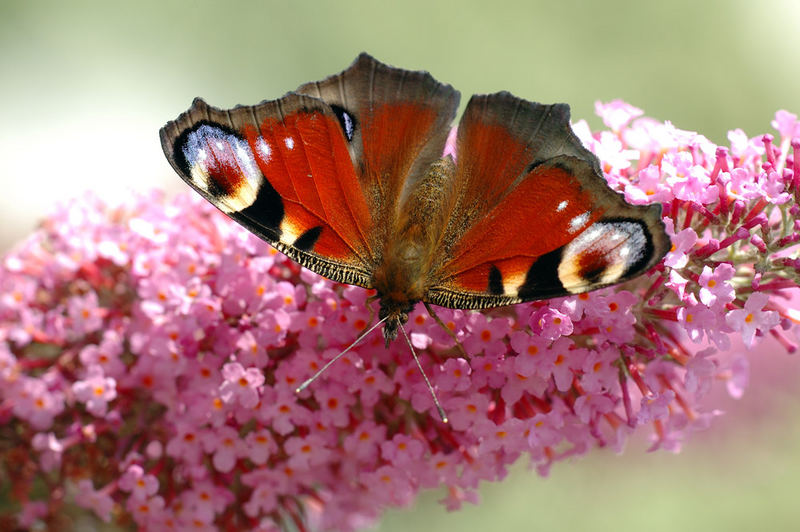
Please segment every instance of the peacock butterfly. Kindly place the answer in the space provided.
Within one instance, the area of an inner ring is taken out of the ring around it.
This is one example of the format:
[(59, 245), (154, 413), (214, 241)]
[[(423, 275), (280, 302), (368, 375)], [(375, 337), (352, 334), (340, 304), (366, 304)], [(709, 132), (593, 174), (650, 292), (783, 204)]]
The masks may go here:
[(189, 110), (161, 128), (160, 137), (166, 157), (183, 180), (224, 213), (308, 269), (335, 281), (375, 289), (380, 300), (379, 313), (387, 346), (418, 302), (459, 309), (479, 309), (585, 292), (633, 278), (655, 265), (670, 247), (658, 206), (632, 206), (606, 185), (597, 158), (585, 148), (570, 129), (568, 104), (545, 105), (520, 99), (507, 92), (472, 96), (457, 127), (455, 155), (442, 155), (461, 95), (449, 85), (439, 83), (429, 73), (392, 68), (363, 52), (347, 70), (321, 81), (308, 83), (278, 99), (221, 111), (196, 98)]

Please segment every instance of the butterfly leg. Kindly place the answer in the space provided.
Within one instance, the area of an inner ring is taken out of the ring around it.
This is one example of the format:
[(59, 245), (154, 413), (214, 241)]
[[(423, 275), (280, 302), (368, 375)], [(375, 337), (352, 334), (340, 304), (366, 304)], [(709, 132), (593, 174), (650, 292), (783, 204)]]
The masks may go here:
[(424, 305), (429, 314), (437, 323), (454, 341), (456, 346), (461, 353), (461, 355), (466, 359), (470, 358), (463, 346), (460, 342), (456, 335), (441, 319), (435, 312), (430, 304), (426, 302), (423, 302)]
[(365, 304), (368, 310), (369, 314), (368, 325), (363, 329), (365, 330), (372, 324), (376, 317), (376, 312), (372, 303), (380, 298), (376, 293), (375, 295), (370, 296), (366, 299)]

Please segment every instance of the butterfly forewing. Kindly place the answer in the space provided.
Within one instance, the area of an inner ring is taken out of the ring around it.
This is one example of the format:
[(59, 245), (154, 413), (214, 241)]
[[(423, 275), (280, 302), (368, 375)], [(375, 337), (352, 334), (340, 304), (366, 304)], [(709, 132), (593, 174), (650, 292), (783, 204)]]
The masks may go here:
[(169, 160), (184, 180), (225, 213), (305, 266), (334, 280), (368, 286), (372, 253), (367, 236), (371, 230), (371, 216), (352, 163), (337, 118), (328, 106), (318, 100), (297, 94), (290, 94), (280, 100), (224, 111), (209, 106), (198, 98), (192, 108), (162, 129), (162, 143)]

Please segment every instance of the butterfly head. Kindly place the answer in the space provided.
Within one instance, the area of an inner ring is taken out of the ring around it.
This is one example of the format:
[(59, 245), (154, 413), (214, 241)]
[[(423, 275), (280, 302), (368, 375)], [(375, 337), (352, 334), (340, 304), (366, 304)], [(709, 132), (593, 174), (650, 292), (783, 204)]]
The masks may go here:
[(405, 300), (399, 300), (388, 297), (382, 297), (380, 301), (379, 319), (385, 319), (383, 333), (387, 349), (390, 342), (396, 339), (400, 327), (408, 321), (408, 318), (416, 303)]

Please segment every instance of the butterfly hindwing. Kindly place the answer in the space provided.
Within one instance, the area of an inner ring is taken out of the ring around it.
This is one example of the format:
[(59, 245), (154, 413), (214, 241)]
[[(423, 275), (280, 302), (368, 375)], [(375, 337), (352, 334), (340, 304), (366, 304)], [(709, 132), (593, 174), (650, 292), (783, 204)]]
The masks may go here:
[(584, 148), (569, 128), (569, 107), (563, 104), (541, 105), (516, 98), (507, 93), (472, 97), (459, 125), (454, 179), (458, 200), (444, 239), (447, 243), (445, 258), (432, 275), (426, 301), (442, 306), (464, 308), (481, 308), (580, 293), (631, 278), (649, 269), (665, 253), (669, 243), (663, 232), (659, 207), (638, 207), (629, 205), (606, 185), (595, 157)]

